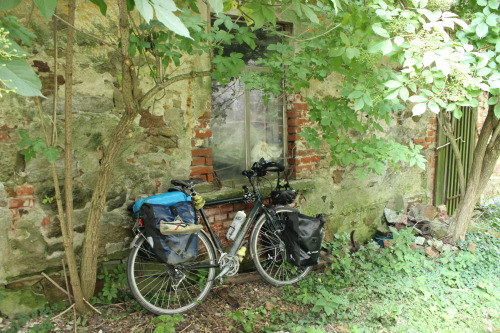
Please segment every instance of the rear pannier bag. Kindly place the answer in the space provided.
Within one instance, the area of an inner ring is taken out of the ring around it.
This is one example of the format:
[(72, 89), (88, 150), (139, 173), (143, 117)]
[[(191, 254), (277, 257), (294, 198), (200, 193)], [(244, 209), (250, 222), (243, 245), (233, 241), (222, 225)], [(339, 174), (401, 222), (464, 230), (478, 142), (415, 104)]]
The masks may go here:
[(139, 205), (134, 205), (134, 209), (143, 220), (146, 237), (154, 252), (164, 263), (175, 265), (192, 259), (197, 256), (198, 248), (198, 235), (196, 232), (191, 234), (181, 234), (163, 235), (160, 231), (160, 223), (177, 221), (189, 224), (197, 223), (196, 212), (190, 199), (191, 198), (180, 192), (170, 192), (159, 195), (143, 199)]
[(324, 217), (321, 213), (315, 217), (307, 216), (298, 212), (291, 212), (286, 214), (286, 219), (284, 233), (284, 239), (288, 261), (295, 266), (301, 267), (312, 266), (318, 264), (322, 241), (324, 233), (323, 228), (325, 221)]

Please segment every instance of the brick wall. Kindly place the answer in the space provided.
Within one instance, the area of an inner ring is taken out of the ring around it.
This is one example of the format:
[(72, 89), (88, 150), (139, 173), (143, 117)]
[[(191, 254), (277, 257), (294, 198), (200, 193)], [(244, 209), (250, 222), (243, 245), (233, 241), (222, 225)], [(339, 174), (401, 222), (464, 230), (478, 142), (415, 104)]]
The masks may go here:
[(34, 186), (18, 186), (14, 188), (6, 188), (8, 199), (8, 206), (12, 214), (12, 227), (20, 218), (20, 217), (28, 213), (27, 208), (33, 208), (35, 200), (34, 195)]
[(224, 247), (233, 243), (226, 239), (226, 234), (232, 222), (234, 217), (238, 211), (243, 210), (248, 215), (254, 204), (255, 203), (249, 203), (239, 202), (237, 203), (220, 205), (216, 206), (204, 207), (204, 210), (207, 215), (209, 223), (214, 231), (220, 239)]
[(210, 121), (210, 114), (208, 111), (198, 119), (198, 124), (193, 129), (194, 137), (192, 140), (192, 153), (191, 172), (190, 174), (191, 178), (201, 178), (206, 181), (211, 182), (213, 181), (213, 176), (212, 149), (208, 145), (208, 139), (212, 136), (212, 132), (209, 127)]
[(286, 111), (288, 133), (287, 137), (288, 143), (288, 163), (292, 171), (291, 176), (297, 179), (310, 177), (312, 171), (316, 169), (321, 158), (317, 151), (308, 147), (306, 144), (306, 140), (300, 136), (302, 129), (314, 125), (311, 121), (308, 120), (308, 113), (309, 107), (303, 97), (298, 93), (288, 97), (287, 112)]
[(429, 118), (426, 127), (425, 136), (413, 138), (413, 144), (423, 146), (422, 151), (427, 159), (426, 167), (427, 169), (427, 187), (428, 191), (434, 195), (435, 184), (436, 168), (437, 156), (439, 152), (434, 149), (437, 147), (438, 137), (438, 122), (437, 117), (438, 116)]

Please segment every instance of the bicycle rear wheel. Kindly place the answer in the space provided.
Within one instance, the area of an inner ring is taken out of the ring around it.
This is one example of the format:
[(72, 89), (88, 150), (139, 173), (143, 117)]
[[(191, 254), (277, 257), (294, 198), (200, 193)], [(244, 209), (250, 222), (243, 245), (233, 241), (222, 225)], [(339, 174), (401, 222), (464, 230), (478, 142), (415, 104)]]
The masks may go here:
[(280, 286), (294, 284), (304, 277), (311, 271), (312, 267), (297, 267), (293, 265), (286, 260), (287, 256), (286, 250), (282, 235), (284, 228), (284, 213), (296, 211), (290, 207), (277, 207), (272, 221), (268, 221), (264, 213), (259, 217), (252, 231), (250, 239), (250, 250), (256, 268), (260, 275), (269, 283), (276, 286)]
[(140, 305), (149, 311), (157, 315), (173, 314), (186, 312), (201, 303), (208, 294), (212, 286), (216, 269), (212, 266), (216, 263), (215, 252), (211, 243), (208, 238), (202, 231), (198, 233), (198, 256), (193, 260), (177, 265), (168, 265), (159, 260), (152, 251), (147, 241), (143, 238), (139, 239), (131, 251), (128, 259), (127, 272), (129, 286), (134, 297)]

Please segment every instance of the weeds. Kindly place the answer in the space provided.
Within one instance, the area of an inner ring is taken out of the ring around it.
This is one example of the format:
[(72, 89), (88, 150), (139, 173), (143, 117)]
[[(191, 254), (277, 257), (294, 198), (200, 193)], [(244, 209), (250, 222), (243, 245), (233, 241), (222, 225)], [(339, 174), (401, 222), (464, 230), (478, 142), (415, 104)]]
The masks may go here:
[[(459, 243), (460, 251), (443, 251), (437, 259), (430, 258), (421, 248), (415, 247), (411, 230), (394, 231), (390, 248), (381, 248), (375, 243), (369, 243), (354, 254), (349, 254), (349, 235), (336, 236), (335, 241), (327, 244), (332, 257), (332, 263), (324, 273), (310, 275), (296, 286), (284, 288), (283, 301), (296, 304), (303, 309), (301, 317), (292, 321), (279, 315), (279, 308), (263, 314), (261, 309), (237, 311), (228, 314), (240, 331), (248, 332), (261, 330), (271, 332), (282, 330), (290, 332), (332, 332), (327, 327), (340, 327), (349, 332), (485, 332), (500, 330), (500, 240), (489, 233), (469, 233), (465, 242)], [(489, 229), (498, 230), (498, 214), (491, 216), (493, 223), (484, 222)]]
[(116, 266), (111, 269), (104, 267), (102, 273), (98, 275), (99, 279), (103, 280), (103, 288), (97, 297), (92, 298), (94, 303), (107, 304), (113, 304), (118, 302), (122, 302), (130, 298), (128, 288), (126, 270), (126, 266), (122, 264)]
[(163, 315), (153, 318), (151, 322), (155, 324), (154, 333), (176, 333), (175, 326), (178, 324), (184, 321), (184, 319), (181, 315), (177, 314), (173, 315)]

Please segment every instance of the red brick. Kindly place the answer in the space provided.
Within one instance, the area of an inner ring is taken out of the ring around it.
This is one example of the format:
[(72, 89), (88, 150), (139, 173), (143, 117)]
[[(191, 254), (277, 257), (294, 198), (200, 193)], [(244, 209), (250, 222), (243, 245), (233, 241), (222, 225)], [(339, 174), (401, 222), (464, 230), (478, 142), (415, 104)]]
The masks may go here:
[(9, 139), (9, 135), (8, 131), (2, 130), (0, 130), (0, 141), (7, 141)]
[(220, 206), (217, 206), (213, 207), (205, 207), (204, 209), (205, 213), (209, 216), (213, 216), (220, 213)]
[(213, 172), (213, 167), (211, 166), (203, 166), (201, 167), (192, 167), (191, 170), (191, 176), (195, 175), (212, 174)]
[(296, 153), (297, 156), (302, 156), (315, 155), (316, 151), (313, 149), (306, 149), (302, 150), (298, 150)]
[(286, 116), (291, 119), (294, 118), (302, 118), (302, 119), (306, 117), (307, 115), (308, 114), (304, 111), (296, 110), (291, 110), (286, 113)]
[(300, 126), (306, 124), (311, 122), (307, 120), (302, 118), (289, 118), (287, 122), (288, 126)]
[(241, 210), (245, 210), (247, 205), (245, 205), (247, 204), (243, 202), (240, 202), (233, 204), (233, 209), (236, 211)]
[(197, 148), (192, 150), (192, 156), (212, 156), (212, 152), (213, 153), (211, 148)]
[(301, 139), (301, 137), (297, 134), (290, 134), (287, 136), (287, 140), (290, 141), (297, 141)]
[(215, 221), (220, 222), (225, 221), (223, 220), (228, 220), (228, 214), (226, 213), (222, 214), (218, 214), (213, 217), (215, 217)]
[(212, 182), (214, 179), (213, 174), (207, 174), (206, 177), (206, 181), (208, 182)]
[(288, 133), (291, 134), (296, 133), (300, 133), (302, 132), (302, 128), (300, 127), (288, 127)]
[(296, 166), (295, 169), (296, 172), (309, 171), (314, 169), (314, 166), (312, 165), (299, 165), (301, 166)]
[(234, 206), (231, 204), (225, 204), (227, 205), (223, 205), (220, 207), (220, 211), (223, 212), (230, 212), (234, 211)]
[(206, 157), (205, 160), (205, 164), (208, 165), (212, 165), (213, 163), (213, 159), (210, 157)]
[(34, 193), (34, 186), (20, 186), (16, 188), (16, 192), (17, 196), (24, 196), (33, 195)]
[(212, 136), (212, 132), (213, 131), (204, 129), (205, 130), (195, 130), (195, 137), (198, 138), (208, 138)]
[(300, 159), (300, 164), (307, 164), (311, 163), (311, 157), (304, 157)]
[(192, 166), (205, 165), (205, 158), (203, 157), (197, 157), (192, 159), (192, 163), (191, 164)]
[(321, 156), (315, 155), (316, 156), (312, 156), (311, 159), (312, 162), (317, 162), (321, 161)]
[(29, 205), (29, 200), (21, 199), (17, 199), (17, 198), (15, 199), (10, 199), (9, 202), (9, 208), (11, 209), (23, 207), (28, 207)]
[(50, 224), (50, 216), (46, 216), (42, 221), (41, 225), (44, 226), (46, 226)]
[(309, 110), (309, 107), (307, 103), (294, 103), (292, 107), (295, 110)]
[(14, 188), (6, 187), (8, 188), (5, 188), (8, 197), (15, 197), (17, 196), (16, 192)]

